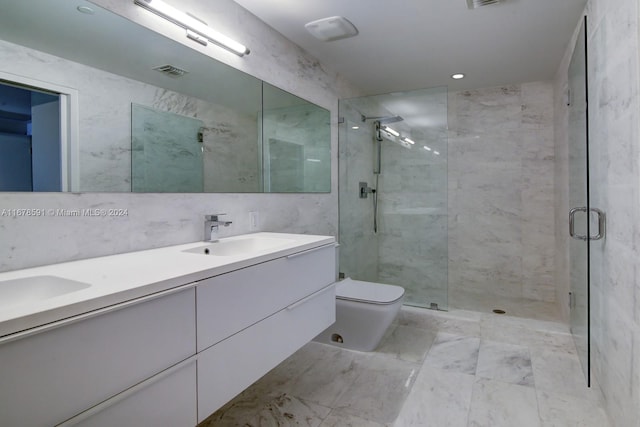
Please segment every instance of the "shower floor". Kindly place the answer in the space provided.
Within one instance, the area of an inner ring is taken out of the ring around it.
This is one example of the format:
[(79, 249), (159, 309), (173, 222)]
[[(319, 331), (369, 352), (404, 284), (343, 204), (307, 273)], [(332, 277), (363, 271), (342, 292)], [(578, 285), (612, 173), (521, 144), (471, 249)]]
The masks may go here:
[(511, 298), (460, 291), (456, 291), (451, 293), (449, 297), (449, 306), (451, 310), (459, 309), (464, 310), (471, 310), (482, 313), (492, 313), (494, 309), (504, 310), (506, 315), (516, 317), (540, 320), (557, 321), (561, 321), (561, 314), (557, 303), (547, 302), (523, 298)]

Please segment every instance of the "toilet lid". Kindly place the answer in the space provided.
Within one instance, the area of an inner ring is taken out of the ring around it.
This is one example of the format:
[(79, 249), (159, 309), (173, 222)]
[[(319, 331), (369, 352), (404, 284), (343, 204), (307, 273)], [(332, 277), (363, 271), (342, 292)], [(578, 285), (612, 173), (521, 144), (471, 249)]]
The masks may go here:
[(399, 286), (384, 284), (353, 280), (349, 277), (337, 283), (336, 288), (336, 297), (339, 299), (366, 302), (376, 304), (390, 304), (395, 302), (404, 296), (404, 288)]

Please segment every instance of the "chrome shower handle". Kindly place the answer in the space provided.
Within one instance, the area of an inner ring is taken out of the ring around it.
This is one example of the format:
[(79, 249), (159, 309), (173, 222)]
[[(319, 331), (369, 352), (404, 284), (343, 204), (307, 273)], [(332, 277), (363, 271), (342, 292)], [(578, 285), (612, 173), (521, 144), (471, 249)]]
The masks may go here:
[(575, 207), (570, 210), (569, 215), (569, 233), (572, 238), (579, 240), (588, 240), (588, 237), (583, 235), (576, 235), (575, 232), (575, 213), (578, 212), (587, 212), (587, 208), (585, 207)]
[(596, 213), (598, 217), (598, 232), (599, 233), (594, 236), (590, 236), (590, 240), (599, 240), (603, 238), (606, 232), (606, 215), (602, 210), (595, 208), (591, 208), (590, 211), (592, 211)]

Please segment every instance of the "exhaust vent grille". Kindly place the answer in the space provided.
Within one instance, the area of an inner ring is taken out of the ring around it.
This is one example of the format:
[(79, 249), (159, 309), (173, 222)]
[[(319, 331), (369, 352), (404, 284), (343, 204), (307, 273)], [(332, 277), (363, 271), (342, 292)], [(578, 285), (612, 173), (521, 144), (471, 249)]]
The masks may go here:
[(467, 4), (469, 9), (475, 9), (483, 6), (487, 6), (493, 4), (499, 3), (502, 0), (467, 0)]
[(180, 77), (188, 73), (188, 71), (179, 68), (171, 65), (165, 65), (159, 66), (152, 68), (155, 70), (163, 73), (172, 77)]

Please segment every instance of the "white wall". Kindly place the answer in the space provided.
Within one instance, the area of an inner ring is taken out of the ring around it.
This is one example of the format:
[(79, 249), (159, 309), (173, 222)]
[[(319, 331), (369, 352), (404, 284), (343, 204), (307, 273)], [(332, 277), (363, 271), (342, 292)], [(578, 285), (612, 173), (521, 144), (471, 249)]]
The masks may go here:
[[(53, 209), (114, 208), (127, 210), (127, 216), (86, 217), (64, 216), (9, 216), (7, 212), (0, 219), (0, 272), (9, 270), (201, 240), (203, 215), (225, 211), (234, 224), (222, 231), (227, 235), (249, 232), (249, 211), (260, 212), (260, 230), (336, 235), (338, 226), (337, 199), (337, 102), (339, 98), (360, 95), (356, 88), (252, 15), (230, 0), (219, 0), (211, 3), (190, 1), (184, 8), (198, 14), (211, 25), (249, 45), (253, 51), (248, 57), (240, 58), (221, 49), (208, 47), (207, 54), (330, 110), (332, 125), (332, 194), (199, 194), (191, 195), (96, 193), (68, 194), (53, 193), (39, 194), (0, 193), (0, 209)], [(130, 2), (106, 1), (95, 2), (108, 5), (135, 20), (148, 19), (148, 13)], [(183, 41), (184, 32), (179, 32), (179, 41)], [(0, 70), (9, 63), (2, 60)]]

